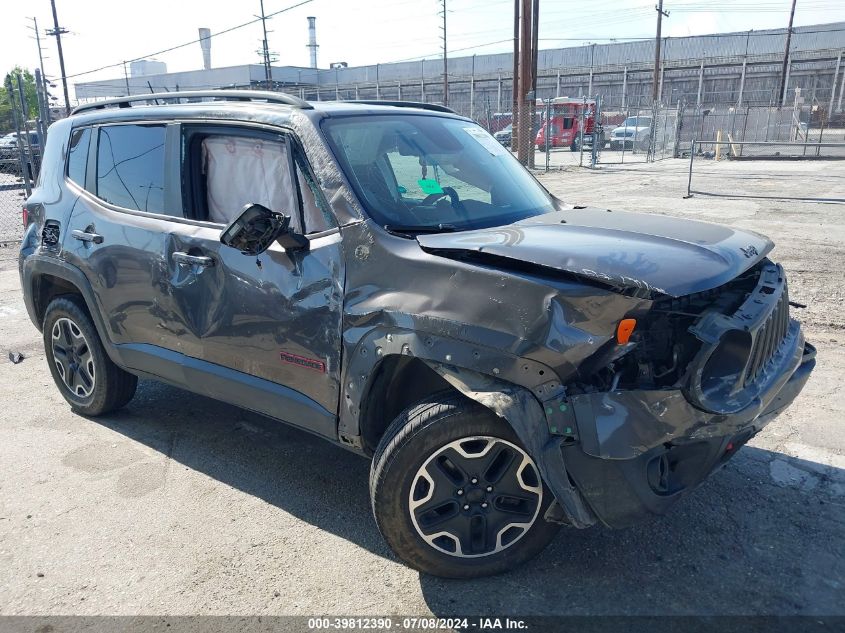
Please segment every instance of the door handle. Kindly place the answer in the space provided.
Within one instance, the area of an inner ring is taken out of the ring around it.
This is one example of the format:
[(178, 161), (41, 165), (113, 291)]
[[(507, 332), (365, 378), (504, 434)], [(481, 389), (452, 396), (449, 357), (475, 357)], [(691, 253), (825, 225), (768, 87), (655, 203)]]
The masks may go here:
[(191, 255), (184, 252), (174, 252), (171, 257), (176, 263), (202, 267), (210, 267), (214, 266), (214, 260), (212, 257), (206, 256)]
[(83, 242), (87, 242), (91, 243), (100, 244), (103, 242), (103, 238), (101, 235), (91, 232), (79, 230), (78, 229), (70, 232), (72, 237)]

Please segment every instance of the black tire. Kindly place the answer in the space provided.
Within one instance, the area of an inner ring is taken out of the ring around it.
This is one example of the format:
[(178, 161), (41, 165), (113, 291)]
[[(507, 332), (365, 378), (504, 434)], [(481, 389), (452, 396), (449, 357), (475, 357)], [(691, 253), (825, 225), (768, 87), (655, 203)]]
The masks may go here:
[(574, 139), (571, 144), (570, 147), (571, 152), (577, 152), (579, 149), (578, 143), (577, 139)]
[[(133, 398), (137, 385), (137, 377), (123, 370), (113, 363), (106, 353), (95, 327), (82, 300), (72, 294), (54, 299), (47, 307), (43, 322), (43, 337), (48, 366), (59, 390), (74, 411), (87, 416), (99, 416), (123, 407)], [(68, 377), (70, 384), (64, 379), (63, 375)], [(88, 366), (83, 371), (82, 365)], [(56, 333), (59, 337), (54, 341)]]
[[(443, 393), (404, 410), (388, 427), (375, 453), (370, 473), (370, 492), (373, 511), (379, 530), (395, 554), (412, 568), (437, 576), (455, 578), (472, 578), (504, 572), (530, 559), (544, 549), (558, 531), (559, 525), (546, 522), (543, 517), (553, 498), (532, 461), (526, 466), (524, 450), (512, 428), (503, 420), (484, 407), (456, 393)], [(491, 454), (486, 470), (469, 475), (464, 468), (468, 460), (457, 466), (446, 457), (445, 466), (439, 467), (436, 477), (451, 467), (449, 477), (460, 471), (459, 481), (446, 479), (441, 493), (428, 469), (421, 475), (428, 464), (434, 466), (458, 441), (462, 451), (469, 453), (472, 445), (478, 446), (477, 458)], [(471, 533), (477, 520), (484, 526), (475, 530), (486, 534), (476, 540), (439, 536), (430, 544), (415, 525), (425, 516), (434, 516), (437, 523), (428, 530), (430, 539), (451, 524), (466, 525)], [(453, 509), (450, 514), (440, 507), (412, 515), (412, 484), (415, 497), (421, 484), (430, 487), (418, 507), (442, 503)], [(506, 490), (512, 478), (524, 492), (527, 480), (535, 492), (523, 494), (528, 500), (517, 508)], [(531, 522), (513, 523), (509, 516), (531, 516)], [(490, 552), (490, 534), (508, 521), (496, 534), (495, 548)], [(498, 466), (499, 480), (489, 474), (497, 465), (506, 462), (507, 466)], [(450, 496), (444, 503), (433, 497), (435, 493)], [(465, 556), (461, 543), (470, 545)], [(507, 517), (500, 507), (512, 512)], [(455, 548), (451, 554), (444, 547)]]

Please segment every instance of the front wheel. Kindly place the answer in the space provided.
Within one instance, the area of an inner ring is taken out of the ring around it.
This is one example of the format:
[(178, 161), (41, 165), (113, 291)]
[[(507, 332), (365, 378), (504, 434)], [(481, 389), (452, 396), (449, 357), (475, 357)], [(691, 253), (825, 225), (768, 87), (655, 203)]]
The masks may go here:
[(507, 423), (482, 406), (457, 394), (442, 394), (412, 407), (400, 414), (388, 428), (374, 456), (370, 480), (371, 501), (379, 530), (395, 553), (412, 568), (437, 576), (460, 578), (478, 577), (502, 572), (526, 561), (541, 551), (557, 533), (558, 525), (546, 522), (542, 516), (554, 499), (540, 477), (538, 468)]

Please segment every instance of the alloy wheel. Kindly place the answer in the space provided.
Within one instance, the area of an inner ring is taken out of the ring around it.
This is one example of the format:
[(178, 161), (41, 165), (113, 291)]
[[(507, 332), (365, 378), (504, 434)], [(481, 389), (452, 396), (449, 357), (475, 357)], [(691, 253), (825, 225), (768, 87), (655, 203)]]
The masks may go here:
[(409, 498), (409, 509), (413, 525), (421, 538), (434, 548), (448, 555), (467, 558), (489, 556), (510, 547), (524, 536), (536, 520), (542, 505), (543, 487), (536, 465), (523, 449), (503, 439), (487, 436), (473, 436), (450, 442), (433, 453), (418, 470), (412, 482)]
[(78, 326), (70, 319), (65, 316), (56, 320), (51, 331), (53, 361), (64, 384), (74, 396), (85, 398), (89, 397), (95, 388), (95, 368), (93, 356), (89, 343)]

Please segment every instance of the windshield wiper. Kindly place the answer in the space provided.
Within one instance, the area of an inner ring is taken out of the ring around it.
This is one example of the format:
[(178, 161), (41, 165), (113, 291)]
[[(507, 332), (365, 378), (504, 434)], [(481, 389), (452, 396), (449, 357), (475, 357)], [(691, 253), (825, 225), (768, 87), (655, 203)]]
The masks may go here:
[(393, 234), (403, 236), (412, 236), (417, 234), (430, 233), (435, 233), (452, 232), (457, 231), (457, 226), (450, 224), (441, 224), (434, 225), (384, 225), (384, 229)]

